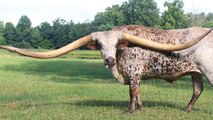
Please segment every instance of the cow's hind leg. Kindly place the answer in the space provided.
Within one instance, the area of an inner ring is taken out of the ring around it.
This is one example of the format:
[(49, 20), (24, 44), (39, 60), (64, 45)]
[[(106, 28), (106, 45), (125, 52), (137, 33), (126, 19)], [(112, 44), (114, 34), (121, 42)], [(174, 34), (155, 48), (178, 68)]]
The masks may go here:
[(208, 68), (208, 64), (202, 65), (199, 66), (202, 72), (207, 78), (212, 87), (213, 87), (213, 64), (212, 66), (213, 62), (212, 64), (211, 62)]
[(212, 87), (213, 87), (213, 61), (212, 63), (213, 58), (212, 53), (213, 55), (213, 48), (212, 50), (213, 44), (213, 42), (209, 42), (208, 44), (205, 44), (205, 46), (201, 46), (196, 50), (194, 56), (195, 54), (195, 61), (198, 67), (201, 71), (208, 79), (208, 80)]
[(130, 97), (130, 102), (128, 110), (128, 112), (132, 113), (135, 109), (135, 104), (137, 104), (137, 109), (140, 110), (142, 109), (142, 103), (140, 99), (140, 78), (136, 77), (132, 78), (134, 79), (130, 79), (129, 93)]
[(197, 73), (192, 73), (191, 75), (192, 79), (193, 89), (193, 93), (192, 97), (185, 110), (186, 112), (190, 112), (191, 111), (193, 106), (201, 94), (203, 90), (202, 75), (203, 74)]

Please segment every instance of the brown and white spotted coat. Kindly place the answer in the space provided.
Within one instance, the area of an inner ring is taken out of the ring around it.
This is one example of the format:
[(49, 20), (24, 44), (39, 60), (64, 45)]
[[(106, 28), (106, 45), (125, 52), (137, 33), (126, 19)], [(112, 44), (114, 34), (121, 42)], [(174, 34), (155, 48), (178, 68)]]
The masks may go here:
[[(167, 81), (172, 83), (179, 77), (185, 75), (191, 74), (194, 91), (191, 99), (186, 108), (187, 112), (191, 111), (192, 107), (200, 95), (203, 89), (202, 80), (202, 73), (204, 73), (208, 78), (211, 84), (213, 85), (213, 76), (212, 78), (213, 70), (213, 64), (209, 62), (212, 60), (213, 52), (212, 48), (205, 52), (207, 52), (208, 56), (203, 56), (204, 51), (201, 50), (204, 48), (208, 50), (209, 47), (213, 47), (213, 35), (212, 33), (209, 35), (196, 45), (190, 48), (184, 50), (173, 52), (166, 52), (156, 51), (149, 49), (133, 45), (129, 45), (129, 47), (117, 48), (116, 59), (117, 64), (112, 68), (114, 76), (121, 82), (125, 84), (129, 84), (131, 86), (129, 87), (130, 99), (129, 112), (133, 112), (135, 108), (135, 103), (140, 111), (142, 107), (142, 103), (140, 100), (140, 80), (146, 80), (152, 78), (161, 78)], [(122, 26), (114, 28), (113, 30), (123, 31), (123, 32), (135, 35), (144, 38), (152, 40), (160, 43), (173, 44), (182, 44), (188, 41), (194, 39), (209, 29), (195, 27), (195, 28), (182, 29), (176, 30), (161, 30), (147, 27), (137, 26), (129, 25), (131, 26)], [(205, 70), (211, 74), (209, 75), (205, 74)], [(207, 65), (209, 68), (204, 67)], [(205, 42), (208, 41), (208, 44)], [(203, 61), (203, 59), (207, 59)]]
[(172, 82), (184, 73), (199, 72), (197, 65), (194, 62), (194, 57), (190, 56), (190, 53), (183, 55), (181, 53), (177, 52), (158, 52), (150, 50), (142, 49), (139, 47), (133, 47), (131, 48), (123, 48), (118, 50), (117, 59), (117, 65), (118, 69), (122, 75), (125, 75), (127, 79), (124, 79), (127, 81), (123, 81), (127, 84), (129, 84), (129, 79), (128, 81), (129, 76), (138, 76), (141, 78), (140, 79), (144, 80), (152, 78), (161, 78), (169, 82)]

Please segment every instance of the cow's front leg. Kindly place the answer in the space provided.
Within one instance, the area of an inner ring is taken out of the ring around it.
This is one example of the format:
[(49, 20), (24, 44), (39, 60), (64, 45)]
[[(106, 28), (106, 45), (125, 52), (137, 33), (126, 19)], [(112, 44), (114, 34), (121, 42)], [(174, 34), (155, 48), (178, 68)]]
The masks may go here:
[(130, 78), (129, 92), (130, 98), (130, 102), (128, 110), (128, 112), (132, 113), (135, 109), (135, 105), (137, 102), (137, 109), (140, 110), (142, 109), (142, 103), (140, 99), (140, 78), (138, 77), (133, 77), (135, 78)]

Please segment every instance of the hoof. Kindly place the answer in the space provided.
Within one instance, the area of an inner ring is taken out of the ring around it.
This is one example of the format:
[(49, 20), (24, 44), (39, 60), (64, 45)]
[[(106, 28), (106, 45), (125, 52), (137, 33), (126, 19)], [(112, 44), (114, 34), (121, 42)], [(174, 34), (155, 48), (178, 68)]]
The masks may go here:
[(143, 107), (143, 105), (137, 105), (137, 110), (141, 111)]
[(185, 110), (184, 111), (188, 113), (192, 110), (189, 108), (185, 108)]
[(133, 113), (134, 111), (135, 110), (129, 109), (128, 108), (128, 113)]

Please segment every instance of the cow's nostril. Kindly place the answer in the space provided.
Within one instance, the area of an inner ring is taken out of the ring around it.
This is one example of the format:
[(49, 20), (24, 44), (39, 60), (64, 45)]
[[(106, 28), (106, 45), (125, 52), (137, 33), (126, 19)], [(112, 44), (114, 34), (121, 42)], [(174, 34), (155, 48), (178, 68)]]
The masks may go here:
[(112, 63), (110, 64), (114, 63), (114, 59), (110, 57), (105, 60), (107, 64), (108, 63)]
[(106, 62), (109, 63), (109, 61), (110, 60), (106, 59)]

